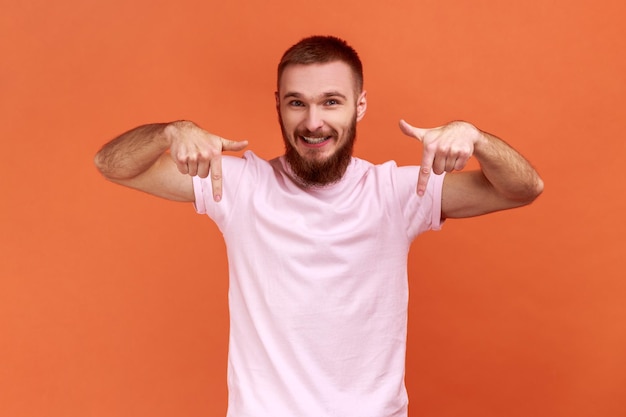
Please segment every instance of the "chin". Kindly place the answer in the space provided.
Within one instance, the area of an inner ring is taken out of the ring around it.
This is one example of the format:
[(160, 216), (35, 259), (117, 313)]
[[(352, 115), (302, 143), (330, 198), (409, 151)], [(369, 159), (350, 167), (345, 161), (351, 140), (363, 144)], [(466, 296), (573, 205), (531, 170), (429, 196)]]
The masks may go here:
[(317, 147), (306, 144), (299, 134), (288, 135), (280, 117), (279, 118), (280, 125), (285, 146), (285, 158), (298, 181), (305, 186), (322, 186), (337, 182), (342, 178), (352, 158), (353, 149), (356, 138), (356, 118), (353, 119), (348, 129), (344, 133), (345, 137), (339, 141), (337, 131), (330, 135), (331, 139), (323, 142)]

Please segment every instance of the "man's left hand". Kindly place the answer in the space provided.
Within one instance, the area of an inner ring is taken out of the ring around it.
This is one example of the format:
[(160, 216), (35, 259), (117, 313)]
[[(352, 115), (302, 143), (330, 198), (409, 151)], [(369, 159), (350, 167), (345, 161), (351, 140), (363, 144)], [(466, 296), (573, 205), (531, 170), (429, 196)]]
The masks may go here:
[(400, 128), (404, 134), (419, 140), (423, 145), (423, 155), (418, 179), (417, 192), (420, 196), (424, 195), (431, 172), (438, 174), (463, 169), (474, 152), (475, 144), (481, 139), (481, 132), (470, 123), (459, 121), (454, 121), (443, 126), (429, 129), (415, 127), (401, 119)]

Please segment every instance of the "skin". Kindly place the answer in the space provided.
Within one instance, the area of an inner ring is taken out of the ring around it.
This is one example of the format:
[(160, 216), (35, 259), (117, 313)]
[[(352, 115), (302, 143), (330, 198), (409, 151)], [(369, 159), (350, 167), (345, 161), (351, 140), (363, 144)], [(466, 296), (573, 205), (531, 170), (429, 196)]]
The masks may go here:
[[(543, 191), (543, 182), (531, 165), (516, 151), (501, 140), (464, 121), (455, 121), (440, 127), (427, 129), (416, 127), (402, 120), (399, 129), (407, 136), (418, 140), (424, 148), (416, 191), (418, 195), (423, 195), (430, 175), (447, 172), (442, 190), (442, 218), (469, 217), (529, 204)], [(246, 141), (231, 141), (212, 134), (189, 121), (178, 121), (173, 123), (144, 125), (124, 133), (104, 146), (95, 156), (95, 164), (105, 177), (114, 182), (171, 200), (193, 202), (194, 196), (191, 177), (196, 175), (205, 178), (211, 173), (214, 201), (220, 201), (222, 190), (221, 156), (224, 151), (240, 151), (248, 145)], [(308, 65), (294, 65), (286, 68), (281, 78), (276, 96), (276, 104), (287, 144), (293, 147), (302, 159), (320, 162), (326, 160), (349, 140), (348, 129), (352, 122), (362, 120), (367, 108), (366, 91), (355, 91), (354, 77), (346, 63), (336, 62)], [(463, 169), (472, 156), (480, 163), (480, 170), (457, 172)], [(324, 137), (320, 143), (306, 143), (304, 136), (316, 141)]]
[[(328, 64), (298, 65), (287, 67), (283, 73), (276, 97), (276, 104), (287, 136), (286, 139), (304, 159), (323, 160), (329, 157), (348, 140), (346, 133), (355, 114), (357, 122), (361, 120), (365, 114), (367, 104), (365, 90), (357, 95), (353, 87), (353, 77), (350, 69), (345, 63), (337, 61)], [(311, 145), (302, 139), (304, 133), (316, 137), (328, 137), (324, 143)], [(332, 130), (338, 133), (332, 136)]]
[[(277, 110), (289, 161), (296, 174), (300, 174), (298, 166), (307, 165), (318, 171), (324, 172), (325, 177), (315, 185), (321, 185), (337, 181), (342, 177), (349, 162), (356, 131), (356, 123), (364, 117), (367, 105), (366, 92), (357, 92), (354, 87), (352, 72), (347, 64), (337, 61), (326, 64), (304, 65), (296, 65), (286, 68), (279, 84), (279, 91), (275, 92)], [(332, 160), (334, 155), (343, 155), (341, 159), (344, 163), (333, 163), (330, 167), (323, 164), (327, 161)], [(300, 178), (307, 178), (302, 173)]]
[(210, 133), (189, 121), (177, 121), (166, 124), (152, 124), (140, 126), (121, 135), (105, 145), (96, 155), (94, 163), (104, 177), (113, 182), (173, 201), (188, 202), (195, 202), (192, 179), (196, 175), (205, 178), (211, 173), (214, 201), (221, 201), (222, 182), (221, 156), (224, 151), (238, 151), (247, 147), (248, 141), (231, 141)]
[[(401, 119), (400, 128), (403, 133), (420, 141), (424, 147), (417, 187), (417, 194), (422, 196), (431, 173), (440, 174), (444, 172), (451, 173), (445, 176), (442, 193), (442, 218), (465, 218), (522, 206), (530, 203), (543, 192), (543, 182), (532, 166), (516, 151), (504, 142), (491, 134), (484, 132), (467, 122), (457, 121), (436, 128), (426, 129), (414, 127)], [(480, 164), (480, 170), (473, 171), (453, 172), (463, 169), (471, 157), (475, 157)]]

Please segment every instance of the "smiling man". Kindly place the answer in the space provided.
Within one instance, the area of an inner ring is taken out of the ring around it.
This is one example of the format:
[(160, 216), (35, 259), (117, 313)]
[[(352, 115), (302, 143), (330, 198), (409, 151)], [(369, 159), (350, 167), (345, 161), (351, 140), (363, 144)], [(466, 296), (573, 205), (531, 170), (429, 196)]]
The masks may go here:
[[(278, 113), (286, 149), (286, 159), (297, 178), (306, 185), (321, 185), (337, 181), (341, 178), (350, 162), (356, 133), (356, 124), (364, 116), (366, 108), (366, 94), (362, 89), (362, 79), (354, 75), (354, 71), (347, 62), (348, 58), (322, 63), (291, 64), (294, 59), (288, 52), (279, 67), (279, 83), (276, 98)], [(356, 70), (360, 70), (360, 62)]]
[[(194, 203), (196, 211), (208, 215), (221, 229), (228, 249), (230, 326), (228, 377), (230, 417), (407, 417), (408, 401), (404, 381), (408, 299), (407, 258), (411, 242), (422, 232), (439, 229), (445, 218), (474, 216), (529, 204), (541, 193), (544, 184), (529, 163), (506, 143), (466, 122), (455, 122), (433, 129), (420, 129), (401, 120), (400, 131), (423, 142), (424, 150), (420, 165), (399, 167), (392, 161), (377, 166), (352, 155), (357, 123), (364, 117), (367, 105), (361, 62), (356, 52), (340, 38), (318, 35), (301, 40), (284, 54), (278, 66), (276, 103), (286, 154), (266, 162), (248, 150), (242, 158), (223, 156), (221, 152), (242, 150), (248, 143), (227, 140), (211, 134), (189, 121), (144, 125), (128, 131), (104, 146), (96, 156), (96, 165), (107, 179), (167, 199)], [(472, 155), (480, 164), (480, 170), (460, 172)]]

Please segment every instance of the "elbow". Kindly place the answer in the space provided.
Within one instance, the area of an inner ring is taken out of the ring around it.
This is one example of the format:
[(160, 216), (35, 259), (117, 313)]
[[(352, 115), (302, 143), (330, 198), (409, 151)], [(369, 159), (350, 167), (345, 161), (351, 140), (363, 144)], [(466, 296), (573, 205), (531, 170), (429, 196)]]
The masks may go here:
[(542, 179), (538, 176), (535, 182), (534, 193), (535, 193), (534, 196), (533, 201), (543, 193), (544, 187), (544, 183)]
[(543, 193), (544, 187), (544, 181), (537, 175), (533, 175), (533, 177), (527, 180), (519, 182), (514, 188), (511, 188), (506, 191), (504, 190), (496, 191), (506, 202), (507, 208), (513, 208), (525, 206), (532, 203)]
[(94, 157), (93, 161), (96, 168), (106, 179), (110, 178), (110, 171), (106, 162), (106, 158), (102, 155), (102, 151), (99, 151)]
[(93, 160), (95, 166), (98, 171), (102, 173), (104, 168), (104, 163), (103, 158), (101, 155), (101, 151), (100, 151), (96, 153)]
[(94, 157), (93, 161), (96, 168), (104, 178), (108, 180), (113, 181), (120, 178), (120, 176), (112, 166), (111, 162), (109, 161), (104, 152), (101, 149)]
[(544, 183), (542, 179), (536, 174), (533, 179), (529, 181), (524, 188), (524, 191), (520, 193), (517, 197), (517, 199), (521, 205), (526, 205), (530, 204), (536, 200), (543, 192), (544, 188)]
[(94, 157), (93, 161), (96, 168), (100, 173), (106, 177), (106, 164), (100, 150)]

